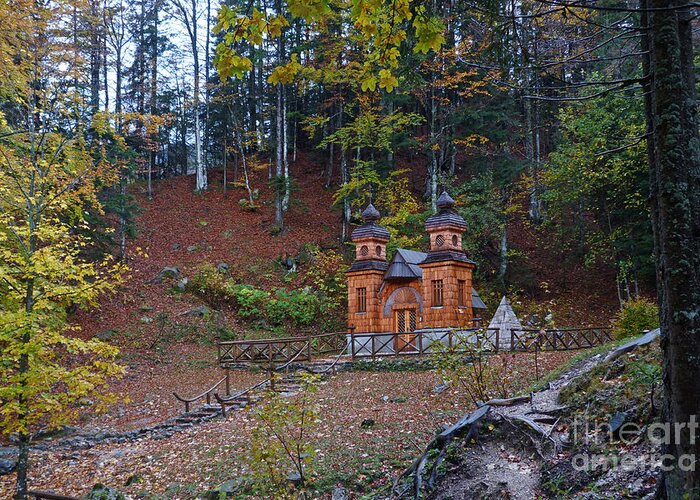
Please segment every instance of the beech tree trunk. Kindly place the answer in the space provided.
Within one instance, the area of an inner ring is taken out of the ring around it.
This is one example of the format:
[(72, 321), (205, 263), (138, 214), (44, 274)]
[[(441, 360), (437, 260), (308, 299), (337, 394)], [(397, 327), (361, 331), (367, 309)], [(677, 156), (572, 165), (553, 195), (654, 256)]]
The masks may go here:
[[(645, 108), (649, 135), (648, 150), (650, 165), (650, 191), (657, 274), (658, 297), (661, 325), (661, 343), (664, 353), (664, 421), (685, 426), (679, 434), (680, 439), (676, 443), (675, 435), (665, 447), (665, 453), (674, 458), (665, 460), (664, 465), (671, 466), (659, 486), (659, 496), (670, 499), (700, 498), (700, 470), (695, 463), (700, 454), (697, 435), (692, 440), (688, 425), (700, 412), (700, 280), (700, 156), (694, 74), (691, 14), (685, 0), (640, 0), (645, 49), (651, 50), (644, 65), (652, 80), (645, 83)], [(690, 456), (691, 469), (683, 466), (685, 456)]]
[(283, 215), (284, 182), (283, 173), (283, 145), (282, 147), (283, 137), (282, 125), (283, 119), (283, 88), (281, 83), (277, 83), (277, 90), (276, 130), (276, 150), (275, 173), (275, 220), (274, 224), (277, 230), (282, 230), (284, 226)]

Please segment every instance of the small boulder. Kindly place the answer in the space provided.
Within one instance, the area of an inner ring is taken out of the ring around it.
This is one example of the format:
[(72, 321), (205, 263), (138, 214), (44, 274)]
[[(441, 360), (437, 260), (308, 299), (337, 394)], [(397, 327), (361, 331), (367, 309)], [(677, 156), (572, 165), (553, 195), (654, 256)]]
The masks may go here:
[(168, 266), (170, 267), (165, 267), (153, 278), (148, 283), (161, 283), (165, 278), (172, 279), (177, 279), (180, 275), (178, 267), (172, 267)]
[(127, 500), (124, 494), (113, 488), (100, 483), (94, 485), (92, 489), (85, 498), (88, 500)]
[(189, 252), (193, 252), (197, 251), (199, 247), (196, 245), (191, 245), (187, 247), (187, 251)]
[(217, 265), (217, 269), (220, 273), (225, 274), (229, 271), (230, 267), (227, 263), (223, 262), (219, 262)]
[(345, 488), (341, 487), (335, 487), (332, 493), (332, 495), (331, 500), (349, 500), (349, 494), (347, 490)]
[(177, 243), (175, 243), (171, 245), (171, 249), (174, 251), (180, 250), (181, 249), (181, 245)]
[(449, 387), (447, 383), (436, 383), (433, 389), (433, 393), (439, 394), (443, 392)]
[(140, 318), (140, 322), (144, 324), (149, 324), (153, 322), (153, 318), (152, 318), (148, 316), (144, 316)]
[(374, 419), (369, 418), (362, 421), (360, 427), (364, 429), (366, 429), (374, 427), (375, 423), (376, 423)]
[(117, 330), (111, 329), (109, 330), (103, 331), (96, 334), (96, 338), (102, 341), (107, 342), (113, 339), (117, 334)]
[(184, 291), (186, 288), (189, 282), (188, 278), (184, 277), (180, 279), (176, 285), (176, 289), (180, 291)]
[(627, 414), (624, 412), (616, 412), (611, 419), (609, 423), (609, 430), (612, 435), (617, 436), (620, 429), (625, 422), (627, 418)]
[(15, 469), (17, 464), (17, 460), (5, 458), (0, 458), (0, 475), (6, 475), (12, 473)]
[(202, 305), (189, 310), (182, 314), (189, 316), (193, 316), (204, 317), (211, 315), (211, 310), (206, 306)]
[(298, 471), (294, 470), (289, 472), (287, 476), (287, 480), (295, 486), (299, 486), (302, 482), (302, 478)]
[(222, 498), (229, 497), (233, 497), (237, 494), (241, 487), (245, 485), (244, 482), (239, 479), (233, 479), (224, 482), (216, 489), (207, 491), (203, 496), (205, 499), (212, 500), (218, 500)]
[(18, 454), (18, 448), (14, 447), (0, 447), (0, 458), (16, 458)]

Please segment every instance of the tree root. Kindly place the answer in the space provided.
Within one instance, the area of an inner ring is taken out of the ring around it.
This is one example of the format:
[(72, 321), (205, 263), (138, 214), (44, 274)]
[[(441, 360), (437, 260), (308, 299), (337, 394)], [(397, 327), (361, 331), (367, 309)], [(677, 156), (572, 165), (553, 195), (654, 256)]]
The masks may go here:
[(396, 479), (392, 488), (392, 497), (399, 498), (408, 493), (409, 487), (400, 488), (401, 481), (413, 474), (413, 498), (419, 498), (423, 483), (423, 477), (427, 463), (434, 451), (438, 451), (437, 457), (429, 469), (428, 487), (432, 487), (437, 479), (438, 467), (444, 459), (448, 446), (456, 436), (464, 435), (466, 429), (466, 439), (472, 438), (476, 434), (478, 422), (492, 409), (489, 405), (484, 404), (477, 410), (464, 416), (455, 424), (438, 434), (426, 447), (424, 452)]
[(492, 399), (484, 403), (479, 404), (479, 406), (487, 405), (490, 406), (511, 406), (523, 403), (532, 401), (532, 395), (528, 395), (526, 396), (520, 396), (504, 399)]

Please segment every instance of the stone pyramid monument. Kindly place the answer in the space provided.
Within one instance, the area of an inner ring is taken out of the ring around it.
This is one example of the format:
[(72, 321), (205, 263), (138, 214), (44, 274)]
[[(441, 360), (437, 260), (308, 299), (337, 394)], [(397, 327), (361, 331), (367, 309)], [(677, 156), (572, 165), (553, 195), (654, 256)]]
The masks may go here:
[(519, 320), (514, 312), (508, 299), (504, 295), (493, 317), (488, 326), (488, 335), (495, 340), (496, 333), (495, 330), (499, 330), (499, 348), (510, 348), (511, 340), (511, 330), (522, 330), (523, 328)]

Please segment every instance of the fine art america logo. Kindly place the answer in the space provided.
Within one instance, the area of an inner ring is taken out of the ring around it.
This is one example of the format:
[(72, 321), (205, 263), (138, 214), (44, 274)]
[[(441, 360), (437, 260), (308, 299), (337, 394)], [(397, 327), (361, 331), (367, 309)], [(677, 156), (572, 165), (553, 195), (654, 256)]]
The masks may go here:
[[(672, 444), (688, 443), (696, 446), (700, 423), (695, 415), (691, 416), (688, 422), (668, 423), (659, 422), (643, 426), (633, 422), (624, 422), (624, 418), (619, 414), (612, 417), (608, 423), (592, 422), (584, 416), (575, 418), (572, 424), (571, 435), (574, 444), (581, 445), (602, 444), (607, 443), (618, 448), (619, 453), (612, 452), (602, 453), (577, 453), (571, 457), (572, 466), (579, 471), (608, 471), (613, 469), (628, 470), (659, 469), (667, 472), (676, 469), (684, 471), (696, 471), (696, 454), (684, 454), (676, 456), (655, 451)], [(650, 444), (647, 453), (636, 453), (625, 450), (625, 447), (633, 447), (645, 441)]]

